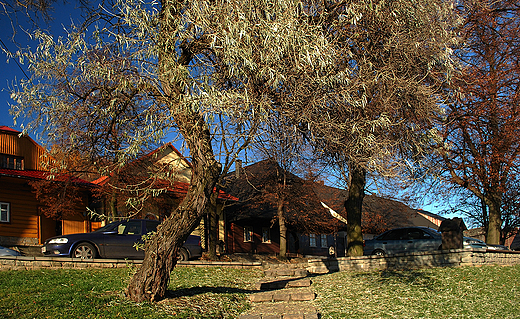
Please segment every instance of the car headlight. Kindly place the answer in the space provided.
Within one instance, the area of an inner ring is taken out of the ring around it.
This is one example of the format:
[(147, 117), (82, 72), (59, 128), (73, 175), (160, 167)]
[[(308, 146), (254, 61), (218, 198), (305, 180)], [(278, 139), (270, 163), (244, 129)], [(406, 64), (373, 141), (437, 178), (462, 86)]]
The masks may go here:
[(68, 242), (68, 238), (53, 238), (55, 239), (51, 239), (48, 243), (49, 244), (64, 244)]

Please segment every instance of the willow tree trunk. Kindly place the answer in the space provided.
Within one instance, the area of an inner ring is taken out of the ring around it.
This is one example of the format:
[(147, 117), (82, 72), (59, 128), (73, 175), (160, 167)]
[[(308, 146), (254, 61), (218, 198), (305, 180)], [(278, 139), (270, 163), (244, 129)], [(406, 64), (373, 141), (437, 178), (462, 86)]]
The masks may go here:
[(366, 181), (366, 170), (355, 165), (350, 166), (350, 183), (348, 193), (348, 198), (345, 202), (345, 206), (347, 215), (347, 256), (363, 256), (363, 239), (361, 227), (362, 206)]
[(174, 212), (160, 224), (155, 235), (145, 243), (145, 257), (142, 264), (131, 279), (126, 290), (127, 298), (137, 302), (161, 300), (165, 296), (171, 272), (177, 263), (177, 255), (182, 245), (189, 235), (198, 225), (202, 217), (207, 213), (208, 205), (221, 171), (221, 164), (216, 162), (211, 143), (211, 134), (202, 114), (194, 107), (182, 104), (183, 96), (190, 93), (185, 91), (187, 76), (182, 73), (175, 73), (185, 69), (197, 53), (197, 48), (181, 45), (181, 55), (178, 54), (177, 40), (173, 38), (181, 21), (180, 16), (185, 5), (182, 1), (168, 0), (162, 0), (159, 22), (158, 51), (158, 74), (164, 93), (161, 97), (162, 101), (173, 113), (172, 118), (190, 151), (192, 174), (189, 188), (186, 196)]
[(189, 128), (190, 135), (185, 135), (192, 159), (192, 177), (188, 193), (177, 209), (164, 221), (159, 225), (156, 235), (145, 244), (145, 257), (142, 264), (132, 278), (126, 290), (127, 297), (136, 302), (161, 300), (165, 295), (171, 272), (175, 266), (177, 261), (176, 257), (180, 248), (189, 235), (198, 225), (201, 219), (207, 211), (208, 205), (222, 166), (215, 160), (210, 141), (210, 135), (202, 119), (198, 114), (193, 114), (177, 119), (182, 132), (184, 128)]

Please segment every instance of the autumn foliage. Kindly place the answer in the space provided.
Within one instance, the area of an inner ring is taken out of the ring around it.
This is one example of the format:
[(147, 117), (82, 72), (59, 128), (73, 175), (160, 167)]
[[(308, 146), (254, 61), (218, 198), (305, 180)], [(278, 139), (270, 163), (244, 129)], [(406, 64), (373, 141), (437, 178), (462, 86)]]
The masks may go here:
[(518, 1), (462, 1), (459, 11), (466, 21), (460, 31), (466, 45), (456, 53), (462, 68), (455, 81), (454, 102), (449, 105), (444, 134), (443, 159), (452, 183), (469, 191), (481, 202), (481, 219), (486, 232), (487, 243), (494, 244), (502, 243), (505, 235), (500, 233), (503, 220), (502, 211), (506, 193), (511, 189), (516, 189), (519, 180), (518, 167), (520, 156), (520, 112), (519, 108), (520, 98), (519, 84), (520, 78), (520, 46), (518, 40), (520, 36), (520, 21)]

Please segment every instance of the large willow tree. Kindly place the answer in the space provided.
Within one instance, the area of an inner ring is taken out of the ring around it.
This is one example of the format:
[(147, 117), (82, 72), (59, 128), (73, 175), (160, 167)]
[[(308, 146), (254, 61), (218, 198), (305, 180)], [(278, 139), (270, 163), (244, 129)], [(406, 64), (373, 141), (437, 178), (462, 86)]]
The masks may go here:
[[(82, 28), (72, 28), (66, 38), (56, 38), (41, 31), (32, 34), (40, 42), (36, 49), (20, 52), (20, 57), (29, 67), (31, 79), (20, 83), (13, 96), (16, 102), (11, 109), (18, 121), (24, 121), (27, 129), (40, 129), (51, 143), (67, 138), (66, 145), (72, 149), (79, 147), (88, 152), (113, 156), (121, 164), (134, 156), (150, 142), (162, 138), (165, 132), (173, 130), (181, 134), (190, 154), (192, 177), (188, 193), (180, 205), (160, 226), (154, 237), (146, 243), (146, 258), (129, 283), (127, 296), (134, 301), (157, 300), (165, 295), (170, 273), (176, 263), (177, 251), (204, 215), (221, 170), (221, 164), (217, 161), (212, 147), (220, 124), (225, 123), (236, 139), (251, 140), (247, 132), (253, 131), (260, 121), (268, 122), (271, 110), (287, 103), (282, 99), (290, 99), (293, 103), (300, 98), (294, 89), (298, 87), (300, 77), (317, 80), (321, 75), (331, 71), (333, 55), (320, 25), (308, 23), (311, 18), (305, 5), (298, 1), (165, 1), (120, 1), (109, 7), (105, 6)], [(109, 140), (114, 140), (111, 132), (118, 132), (116, 146)]]
[(451, 47), (458, 43), (454, 28), (458, 21), (452, 2), (443, 0), (424, 1), (410, 0), (382, 1), (348, 0), (316, 3), (314, 7), (315, 19), (310, 23), (318, 23), (328, 30), (327, 39), (334, 52), (334, 80), (316, 84), (309, 83), (307, 91), (300, 91), (302, 96), (313, 96), (306, 104), (295, 104), (295, 109), (286, 111), (314, 143), (318, 155), (331, 164), (340, 174), (340, 178), (348, 188), (349, 195), (346, 201), (348, 255), (362, 255), (361, 210), (368, 173), (392, 178), (413, 174), (435, 142), (441, 140), (434, 119), (443, 116), (442, 88), (446, 86), (453, 68), (451, 57)]

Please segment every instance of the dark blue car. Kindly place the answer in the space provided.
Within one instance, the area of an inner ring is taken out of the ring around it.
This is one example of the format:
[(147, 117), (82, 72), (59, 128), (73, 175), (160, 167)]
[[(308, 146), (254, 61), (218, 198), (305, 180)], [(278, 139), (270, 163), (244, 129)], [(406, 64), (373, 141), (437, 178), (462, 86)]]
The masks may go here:
[[(111, 223), (93, 232), (73, 234), (53, 237), (45, 241), (41, 252), (46, 256), (57, 256), (88, 259), (97, 258), (99, 257), (116, 259), (120, 258), (137, 259), (144, 259), (144, 251), (141, 249), (137, 250), (134, 246), (135, 243), (142, 243), (142, 235), (156, 230), (160, 222), (155, 220), (146, 220), (131, 219)], [(179, 252), (178, 260), (186, 260), (201, 257), (202, 253), (199, 236), (190, 235)]]

